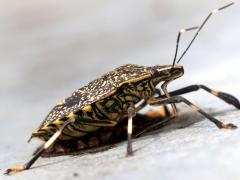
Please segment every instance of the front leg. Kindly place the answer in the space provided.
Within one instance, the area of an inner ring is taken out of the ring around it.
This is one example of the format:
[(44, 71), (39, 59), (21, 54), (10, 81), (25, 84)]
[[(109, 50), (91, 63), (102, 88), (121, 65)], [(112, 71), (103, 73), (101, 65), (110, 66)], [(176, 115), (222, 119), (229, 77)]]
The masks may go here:
[(163, 105), (177, 103), (184, 103), (190, 107), (194, 110), (197, 111), (205, 117), (212, 122), (220, 129), (224, 128), (225, 129), (235, 129), (238, 127), (233, 124), (225, 124), (222, 122), (218, 120), (201, 109), (197, 106), (192, 103), (183, 97), (181, 96), (172, 96), (174, 97), (167, 98), (161, 99), (163, 98), (157, 98), (154, 100), (152, 100), (148, 101), (148, 104), (151, 105)]
[[(219, 98), (225, 102), (234, 106), (238, 109), (240, 109), (240, 103), (238, 99), (232, 95), (227, 93), (222, 92), (211, 89), (204, 85), (191, 85), (186, 87), (170, 92), (169, 93), (170, 96), (176, 96), (192, 92), (197, 91), (201, 89), (202, 89), (211, 94)], [(167, 97), (164, 95), (162, 95), (158, 97), (161, 98)]]

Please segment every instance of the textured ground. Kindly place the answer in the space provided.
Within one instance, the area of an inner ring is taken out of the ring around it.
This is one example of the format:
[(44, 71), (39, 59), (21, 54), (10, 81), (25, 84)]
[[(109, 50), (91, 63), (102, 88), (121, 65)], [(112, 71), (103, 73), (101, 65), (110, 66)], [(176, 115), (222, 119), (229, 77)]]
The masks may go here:
[[(134, 179), (205, 179), (217, 180), (226, 179), (237, 180), (240, 176), (239, 166), (240, 160), (240, 129), (232, 131), (219, 130), (211, 123), (191, 111), (184, 105), (178, 106), (181, 110), (179, 119), (160, 132), (143, 137), (134, 141), (135, 157), (125, 158), (126, 143), (122, 143), (112, 149), (99, 153), (73, 157), (69, 156), (40, 159), (31, 170), (8, 177), (1, 175), (5, 169), (25, 162), (40, 142), (36, 140), (27, 145), (27, 140), (33, 130), (37, 128), (40, 123), (53, 105), (76, 89), (105, 72), (125, 63), (134, 63), (142, 65), (171, 64), (173, 56), (177, 31), (181, 28), (198, 25), (211, 9), (221, 6), (228, 2), (210, 1), (205, 0), (200, 2), (186, 1), (158, 1), (154, 0), (114, 1), (62, 1), (47, 0), (27, 2), (11, 1), (1, 1), (0, 12), (0, 112), (0, 179), (51, 179), (55, 178), (62, 179), (121, 179), (125, 178)], [(239, 39), (240, 27), (237, 22), (240, 16), (239, 3), (232, 7), (213, 17), (182, 62), (185, 68), (185, 76), (169, 85), (169, 89), (175, 89), (195, 83), (204, 83), (210, 87), (228, 92), (240, 98), (239, 85), (240, 75), (239, 70), (240, 62)], [(240, 126), (240, 112), (202, 91), (200, 91), (184, 97), (200, 105), (210, 113), (225, 122), (230, 122)], [(184, 34), (182, 48), (193, 34)]]
[[(178, 121), (169, 126), (162, 132), (143, 137), (134, 141), (135, 156), (129, 158), (125, 158), (126, 144), (122, 143), (112, 149), (94, 154), (88, 154), (80, 156), (69, 156), (40, 159), (30, 171), (8, 177), (5, 179), (54, 179), (56, 176), (60, 179), (97, 179), (121, 179), (125, 178), (142, 179), (173, 179), (238, 179), (239, 175), (238, 163), (240, 162), (239, 151), (240, 144), (239, 140), (240, 130), (229, 131), (225, 130), (219, 130), (212, 124), (206, 121), (202, 121), (202, 117), (198, 116), (194, 113), (188, 113), (184, 112)], [(28, 159), (30, 154), (33, 149), (35, 143), (27, 146), (23, 141), (24, 145), (10, 143), (4, 143), (4, 149), (1, 150), (4, 156), (1, 160), (1, 169), (5, 169), (11, 165), (22, 164)], [(227, 108), (227, 110), (219, 111), (216, 113), (211, 113), (225, 122), (231, 122), (240, 126), (239, 116), (240, 112), (236, 111), (231, 108)]]

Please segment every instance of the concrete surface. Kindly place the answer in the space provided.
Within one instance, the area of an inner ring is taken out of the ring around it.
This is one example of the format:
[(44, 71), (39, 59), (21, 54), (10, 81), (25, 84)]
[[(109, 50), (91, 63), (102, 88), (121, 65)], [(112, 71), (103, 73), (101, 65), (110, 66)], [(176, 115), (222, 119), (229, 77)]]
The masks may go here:
[[(227, 179), (236, 180), (240, 178), (239, 164), (240, 130), (231, 131), (219, 130), (212, 124), (196, 114), (191, 112), (183, 105), (178, 106), (181, 111), (180, 120), (161, 132), (140, 138), (134, 142), (135, 156), (125, 159), (125, 152), (126, 144), (122, 143), (112, 149), (99, 153), (73, 157), (61, 157), (40, 159), (31, 170), (15, 175), (7, 177), (2, 175), (5, 169), (13, 166), (22, 164), (28, 160), (32, 152), (40, 142), (34, 139), (30, 144), (26, 142), (33, 130), (37, 128), (40, 123), (53, 105), (76, 89), (109, 70), (125, 63), (134, 63), (142, 65), (171, 64), (173, 56), (177, 31), (181, 28), (198, 25), (211, 9), (225, 5), (229, 1), (173, 1), (140, 0), (126, 1), (64, 1), (44, 0), (36, 2), (11, 0), (1, 1), (0, 12), (0, 124), (0, 174), (0, 179), (124, 179), (196, 179), (207, 179), (216, 180)], [(200, 83), (206, 84), (210, 87), (230, 93), (240, 98), (239, 48), (240, 36), (240, 26), (238, 20), (240, 16), (239, 3), (232, 7), (213, 16), (182, 62), (185, 68), (185, 76), (169, 85), (169, 91), (191, 84)], [(240, 112), (202, 91), (184, 96), (190, 100), (200, 105), (209, 112), (225, 122), (234, 123), (240, 127)], [(184, 48), (193, 33), (184, 34), (180, 50)], [(183, 126), (182, 122), (194, 121), (198, 121)]]

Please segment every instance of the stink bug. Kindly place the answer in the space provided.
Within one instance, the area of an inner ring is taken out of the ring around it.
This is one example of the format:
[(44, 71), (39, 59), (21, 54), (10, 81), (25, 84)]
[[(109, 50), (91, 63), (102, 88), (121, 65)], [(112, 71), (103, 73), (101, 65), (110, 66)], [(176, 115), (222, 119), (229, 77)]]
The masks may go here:
[[(240, 110), (240, 103), (236, 98), (229, 94), (213, 90), (203, 85), (193, 85), (171, 92), (167, 92), (167, 85), (172, 81), (180, 77), (184, 74), (183, 66), (178, 64), (187, 51), (190, 47), (209, 18), (215, 13), (233, 5), (232, 3), (214, 10), (210, 13), (200, 26), (183, 29), (180, 31), (177, 37), (176, 49), (173, 64), (164, 66), (158, 65), (149, 67), (130, 64), (121, 66), (84, 86), (76, 91), (70, 96), (54, 107), (47, 116), (36, 132), (32, 132), (32, 137), (37, 137), (47, 142), (37, 150), (32, 159), (22, 166), (8, 169), (4, 174), (8, 174), (29, 169), (32, 165), (42, 154), (50, 149), (56, 142), (69, 142), (76, 139), (80, 141), (93, 132), (98, 133), (103, 128), (110, 128), (117, 127), (123, 120), (126, 116), (128, 118), (127, 133), (127, 155), (133, 155), (132, 144), (132, 140), (133, 118), (140, 109), (144, 108), (147, 104), (152, 105), (163, 106), (171, 104), (173, 111), (173, 115), (177, 114), (176, 103), (184, 103), (194, 110), (198, 112), (215, 124), (218, 128), (231, 129), (238, 128), (233, 124), (225, 124), (210, 115), (180, 95), (202, 89), (230, 104)], [(197, 30), (193, 38), (177, 62), (178, 46), (182, 32)], [(160, 91), (155, 87), (162, 82)], [(92, 139), (91, 144), (97, 144), (96, 140)], [(157, 97), (155, 92), (159, 92)], [(152, 126), (146, 129), (151, 129)]]

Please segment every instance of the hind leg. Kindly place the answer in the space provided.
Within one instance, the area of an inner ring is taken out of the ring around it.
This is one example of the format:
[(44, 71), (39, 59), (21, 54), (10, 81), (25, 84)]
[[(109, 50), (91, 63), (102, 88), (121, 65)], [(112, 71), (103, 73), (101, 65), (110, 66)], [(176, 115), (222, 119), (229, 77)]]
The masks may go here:
[(6, 170), (4, 174), (7, 175), (12, 174), (10, 173), (15, 173), (23, 171), (29, 169), (33, 164), (41, 155), (41, 154), (53, 144), (61, 134), (65, 127), (70, 123), (72, 122), (70, 121), (66, 121), (56, 133), (42, 146), (41, 147), (27, 163), (21, 166), (11, 168)]

